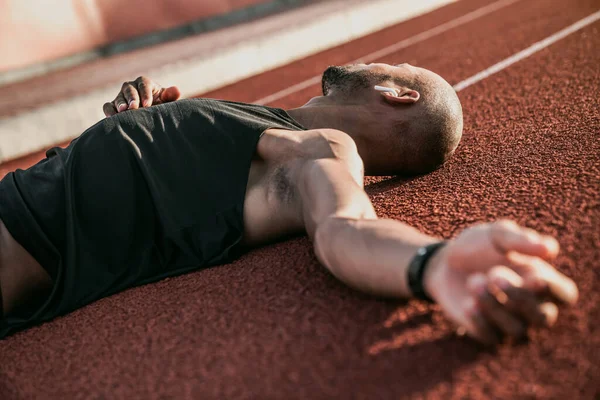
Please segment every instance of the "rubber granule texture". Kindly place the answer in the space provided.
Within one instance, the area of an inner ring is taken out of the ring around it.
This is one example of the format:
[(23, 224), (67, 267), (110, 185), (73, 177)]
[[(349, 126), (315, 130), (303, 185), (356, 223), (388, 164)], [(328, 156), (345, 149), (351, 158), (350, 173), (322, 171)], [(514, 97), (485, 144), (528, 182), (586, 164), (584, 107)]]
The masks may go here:
[[(36, 398), (65, 399), (141, 398), (146, 399), (378, 399), (418, 398), (437, 399), (595, 399), (600, 395), (600, 289), (599, 285), (600, 211), (600, 23), (596, 23), (460, 93), (465, 115), (464, 138), (453, 159), (439, 171), (413, 180), (367, 178), (368, 191), (380, 216), (401, 220), (431, 234), (449, 238), (474, 223), (506, 217), (558, 238), (563, 250), (554, 265), (578, 283), (581, 297), (577, 306), (562, 310), (557, 325), (550, 330), (532, 330), (526, 342), (505, 344), (488, 350), (470, 339), (456, 336), (453, 327), (436, 308), (417, 301), (387, 301), (358, 293), (342, 285), (317, 263), (307, 238), (297, 238), (253, 251), (234, 263), (126, 291), (0, 342), (0, 397), (4, 399)], [(542, 0), (535, 2), (522, 1), (493, 15), (406, 49), (382, 61), (402, 58), (434, 70), (455, 83), (598, 10), (598, 1), (565, 2)], [(426, 28), (490, 2), (465, 0), (415, 20)], [(277, 103), (282, 106), (297, 106), (319, 90), (317, 86)], [(377, 34), (356, 42), (354, 52), (366, 54), (376, 42)], [(419, 32), (414, 19), (396, 28), (399, 41), (402, 27)], [(4, 171), (29, 165), (32, 160), (3, 165)], [(326, 66), (334, 53), (323, 53), (319, 63)], [(228, 95), (225, 87), (222, 98), (252, 101)], [(269, 74), (263, 74), (264, 85), (270, 85)], [(238, 85), (238, 93), (245, 93), (243, 83)], [(264, 96), (257, 88), (252, 98)], [(356, 58), (350, 53), (343, 63)]]

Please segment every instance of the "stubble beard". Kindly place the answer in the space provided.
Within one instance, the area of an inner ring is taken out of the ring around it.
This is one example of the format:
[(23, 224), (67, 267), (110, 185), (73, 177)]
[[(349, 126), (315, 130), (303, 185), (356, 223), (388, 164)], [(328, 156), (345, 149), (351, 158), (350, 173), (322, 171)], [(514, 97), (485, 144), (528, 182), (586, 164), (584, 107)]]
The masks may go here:
[(350, 66), (329, 66), (324, 72), (322, 78), (322, 92), (324, 96), (327, 96), (334, 87), (339, 92), (345, 95), (350, 95), (362, 89), (366, 89), (372, 86), (380, 80), (385, 80), (384, 77), (369, 71), (361, 70), (352, 71)]

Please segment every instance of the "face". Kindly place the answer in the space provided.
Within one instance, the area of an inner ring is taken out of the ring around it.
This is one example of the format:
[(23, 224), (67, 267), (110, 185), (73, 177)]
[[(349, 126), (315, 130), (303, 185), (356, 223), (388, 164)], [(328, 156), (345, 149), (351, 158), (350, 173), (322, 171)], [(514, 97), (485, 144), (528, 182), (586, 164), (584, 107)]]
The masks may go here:
[(366, 90), (371, 91), (375, 85), (382, 84), (388, 81), (398, 80), (409, 81), (417, 74), (427, 71), (410, 65), (405, 63), (397, 65), (379, 64), (357, 64), (345, 66), (332, 66), (326, 69), (322, 78), (322, 91), (325, 96), (335, 92), (345, 95), (357, 95)]

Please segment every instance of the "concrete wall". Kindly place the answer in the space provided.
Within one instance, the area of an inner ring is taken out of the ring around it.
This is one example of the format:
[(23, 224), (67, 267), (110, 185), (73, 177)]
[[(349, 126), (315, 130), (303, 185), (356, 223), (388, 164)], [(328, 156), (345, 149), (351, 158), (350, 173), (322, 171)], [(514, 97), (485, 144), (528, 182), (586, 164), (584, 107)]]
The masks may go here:
[(233, 11), (245, 7), (266, 2), (265, 0), (79, 0), (0, 0), (0, 68), (0, 72), (16, 69), (86, 51), (111, 43), (156, 31), (171, 28), (203, 18)]

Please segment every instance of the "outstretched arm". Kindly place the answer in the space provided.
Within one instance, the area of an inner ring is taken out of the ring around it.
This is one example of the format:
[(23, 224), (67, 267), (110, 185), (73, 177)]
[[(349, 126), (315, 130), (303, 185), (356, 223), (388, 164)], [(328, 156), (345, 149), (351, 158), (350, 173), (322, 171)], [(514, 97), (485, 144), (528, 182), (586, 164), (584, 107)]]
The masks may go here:
[[(578, 293), (575, 284), (547, 263), (559, 252), (556, 240), (518, 226), (511, 222), (504, 221), (491, 224), (482, 224), (466, 230), (457, 238), (451, 241), (429, 261), (424, 280), (425, 290), (440, 306), (448, 317), (473, 337), (491, 345), (500, 339), (498, 333), (518, 337), (523, 336), (528, 326), (551, 326), (557, 318), (557, 304), (564, 303), (573, 304), (577, 299)], [(347, 284), (362, 291), (379, 295), (407, 298), (411, 296), (407, 280), (407, 272), (410, 261), (420, 247), (439, 240), (398, 221), (378, 218), (368, 197), (351, 171), (360, 159), (357, 155), (344, 160), (332, 159), (319, 159), (306, 162), (298, 179), (298, 187), (302, 198), (305, 226), (313, 242), (317, 258), (334, 275)]]
[(347, 284), (359, 290), (377, 295), (406, 298), (411, 296), (406, 279), (407, 268), (410, 261), (420, 247), (440, 240), (424, 234), (405, 224), (389, 219), (378, 219), (371, 203), (367, 195), (350, 172), (348, 163), (361, 161), (340, 160), (328, 158), (309, 161), (304, 166), (301, 183), (299, 188), (303, 204), (303, 213), (307, 233), (313, 240), (316, 255), (320, 262), (329, 269), (332, 274)]
[(346, 161), (328, 158), (313, 160), (305, 164), (302, 183), (299, 188), (303, 202), (303, 214), (308, 234), (313, 240), (316, 256), (335, 276), (347, 284), (359, 290), (378, 295), (407, 298), (411, 296), (406, 280), (406, 269), (410, 260), (421, 246), (435, 242), (437, 239), (426, 235), (411, 227), (394, 220), (378, 219), (371, 203), (367, 195), (350, 173)]

